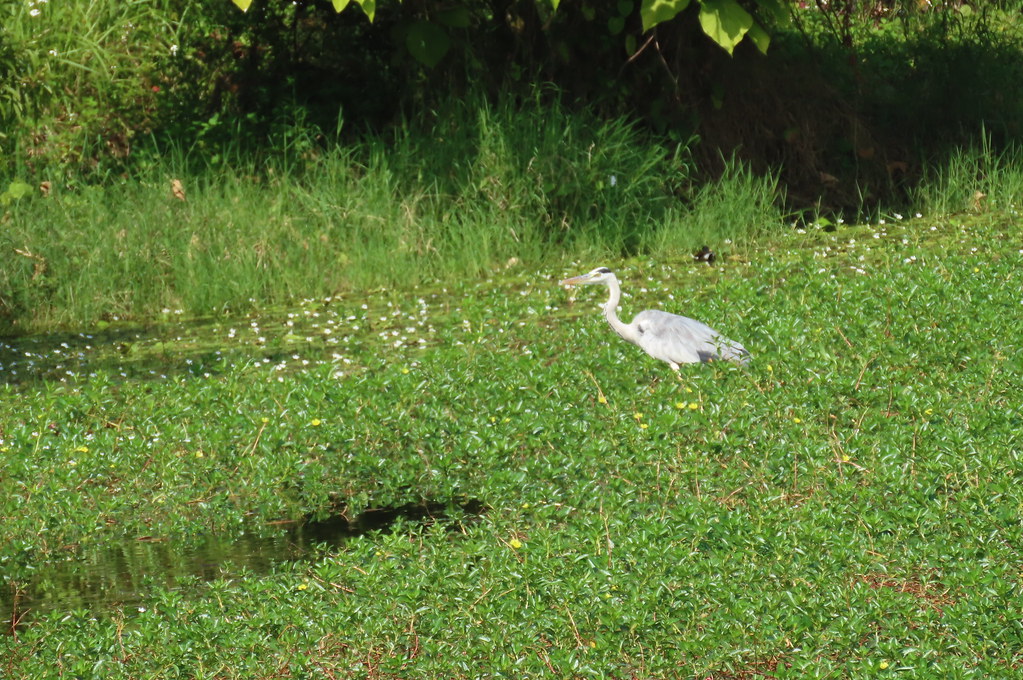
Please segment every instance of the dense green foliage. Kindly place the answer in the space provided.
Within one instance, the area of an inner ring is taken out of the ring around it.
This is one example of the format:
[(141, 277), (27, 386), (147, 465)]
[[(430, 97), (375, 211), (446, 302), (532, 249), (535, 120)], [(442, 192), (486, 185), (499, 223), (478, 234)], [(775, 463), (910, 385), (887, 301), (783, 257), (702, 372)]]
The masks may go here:
[(238, 576), (175, 591), (154, 585), (143, 603), (106, 612), (60, 611), (34, 618), (15, 635), (0, 637), (0, 673), (9, 678), (101, 675), (105, 677), (479, 677), (483, 676), (716, 677), (1011, 677), (1023, 654), (1019, 559), (1021, 532), (1020, 292), (1023, 282), (1019, 216), (1013, 208), (972, 217), (793, 233), (719, 268), (645, 259), (614, 263), (625, 283), (624, 315), (652, 306), (695, 315), (745, 343), (755, 354), (748, 372), (731, 365), (689, 365), (680, 384), (663, 365), (615, 338), (595, 309), (601, 291), (583, 290), (574, 301), (553, 282), (589, 263), (449, 287), (311, 301), (291, 313), (208, 327), (203, 344), (177, 340), (174, 327), (152, 335), (152, 344), (98, 335), (42, 352), (25, 340), (5, 355), (0, 418), (0, 544), (4, 578), (18, 583), (40, 563), (126, 535), (191, 537), (265, 526), (267, 520), (429, 499), (452, 503), (475, 497), (489, 508), (475, 524), (395, 527), (390, 534), (363, 536), (311, 564), (283, 566), (269, 576)]
[[(929, 164), (942, 164), (953, 149), (973, 142), (984, 127), (999, 149), (1019, 134), (1023, 96), (1012, 84), (1021, 80), (1021, 37), (1013, 3), (942, 4), (841, 2), (793, 4), (754, 2), (747, 5), (772, 38), (765, 56), (745, 38), (730, 55), (707, 36), (699, 17), (707, 7), (739, 7), (733, 1), (697, 2), (651, 29), (641, 2), (550, 5), (532, 0), (503, 0), (483, 4), (379, 3), (371, 21), (354, 7), (339, 13), (325, 0), (257, 2), (244, 14), (230, 3), (140, 2), (47, 3), (31, 1), (6, 4), (0, 36), (0, 179), (60, 183), (99, 179), (151, 166), (171, 147), (191, 149), (213, 163), (244, 149), (260, 163), (298, 133), (327, 149), (336, 141), (362, 141), (369, 130), (384, 135), (467, 96), (505, 105), (538, 96), (609, 120), (624, 116), (655, 132), (665, 148), (699, 139), (694, 156), (701, 177), (719, 175), (721, 158), (737, 156), (760, 174), (777, 174), (793, 207), (850, 211), (902, 202)], [(424, 63), (409, 46), (423, 44), (426, 24), (445, 31), (445, 51)], [(661, 2), (669, 16), (685, 2)]]

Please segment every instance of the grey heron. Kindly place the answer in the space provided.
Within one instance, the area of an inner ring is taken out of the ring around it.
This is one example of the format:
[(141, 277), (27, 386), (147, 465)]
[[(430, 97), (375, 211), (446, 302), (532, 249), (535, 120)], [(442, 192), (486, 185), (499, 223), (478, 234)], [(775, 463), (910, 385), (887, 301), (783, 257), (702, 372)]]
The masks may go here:
[(667, 362), (675, 372), (679, 373), (679, 364), (705, 362), (724, 359), (744, 364), (748, 362), (750, 354), (742, 345), (726, 338), (702, 322), (690, 318), (656, 310), (645, 310), (637, 314), (630, 324), (623, 323), (617, 316), (617, 309), (621, 296), (621, 287), (615, 274), (607, 267), (599, 267), (587, 273), (561, 281), (561, 285), (570, 286), (592, 284), (603, 284), (609, 288), (609, 298), (603, 307), (605, 318), (617, 334), (627, 341), (637, 345), (652, 357)]

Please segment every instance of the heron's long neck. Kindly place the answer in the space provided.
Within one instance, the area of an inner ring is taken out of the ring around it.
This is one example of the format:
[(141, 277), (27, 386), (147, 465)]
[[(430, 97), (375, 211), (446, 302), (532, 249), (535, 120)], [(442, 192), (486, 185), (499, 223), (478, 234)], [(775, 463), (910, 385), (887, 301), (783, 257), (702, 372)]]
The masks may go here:
[(636, 330), (632, 325), (623, 323), (617, 316), (617, 310), (621, 297), (621, 289), (618, 281), (616, 277), (611, 277), (607, 283), (609, 291), (609, 298), (604, 307), (604, 315), (611, 327), (624, 339), (630, 342), (636, 343), (638, 339), (638, 334)]

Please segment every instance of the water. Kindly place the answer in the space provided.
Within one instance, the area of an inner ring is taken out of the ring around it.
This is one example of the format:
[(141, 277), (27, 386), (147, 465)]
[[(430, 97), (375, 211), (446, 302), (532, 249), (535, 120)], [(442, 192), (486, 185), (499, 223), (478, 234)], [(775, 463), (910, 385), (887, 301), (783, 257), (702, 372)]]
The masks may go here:
[(244, 318), (219, 317), (196, 319), (164, 318), (149, 324), (107, 323), (93, 331), (75, 333), (61, 332), (4, 338), (0, 335), (0, 382), (24, 388), (40, 382), (54, 381), (74, 383), (89, 379), (97, 371), (121, 379), (158, 379), (173, 375), (212, 376), (240, 365), (268, 365), (278, 371), (292, 371), (327, 365), (343, 372), (358, 367), (367, 359), (386, 357), (393, 361), (406, 361), (437, 341), (433, 323), (445, 314), (444, 302), (435, 294), (395, 304), (385, 299), (352, 299), (330, 298), (306, 302), (294, 310), (271, 310)]
[(440, 503), (424, 503), (369, 510), (350, 521), (341, 515), (317, 521), (282, 522), (262, 533), (245, 533), (235, 536), (210, 536), (199, 542), (184, 544), (169, 540), (125, 540), (101, 550), (42, 565), (24, 582), (0, 587), (0, 611), (6, 632), (10, 633), (44, 612), (86, 610), (99, 615), (124, 607), (144, 606), (149, 596), (158, 588), (177, 590), (217, 579), (227, 579), (244, 574), (253, 575), (266, 574), (282, 562), (304, 560), (313, 561), (342, 547), (347, 540), (375, 531), (388, 531), (400, 518), (424, 523), (447, 519), (450, 507), (458, 507), (469, 519), (480, 516), (484, 508), (477, 500), (456, 506)]

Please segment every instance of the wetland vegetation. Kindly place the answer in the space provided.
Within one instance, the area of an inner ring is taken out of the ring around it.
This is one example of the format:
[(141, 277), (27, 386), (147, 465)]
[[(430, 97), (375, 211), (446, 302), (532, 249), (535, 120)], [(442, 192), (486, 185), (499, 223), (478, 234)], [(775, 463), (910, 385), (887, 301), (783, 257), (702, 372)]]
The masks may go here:
[[(5, 342), (3, 400), (4, 570), (8, 588), (18, 589), (45, 563), (73, 559), (117, 540), (162, 537), (184, 546), (233, 532), (273, 536), (281, 519), (328, 516), (427, 502), (449, 509), (431, 523), (405, 519), (324, 550), (312, 561), (285, 561), (260, 574), (243, 565), (169, 587), (153, 574), (141, 602), (24, 613), (25, 621), (1, 641), (8, 677), (39, 677), (53, 672), (110, 677), (268, 677), (312, 673), (330, 676), (475, 677), (492, 674), (615, 677), (806, 675), (1008, 676), (1020, 661), (1019, 520), (1022, 243), (1015, 212), (994, 213), (795, 231), (713, 268), (694, 261), (644, 258), (621, 262), (626, 313), (651, 305), (697, 316), (743, 340), (755, 355), (749, 370), (716, 364), (687, 367), (681, 384), (658, 362), (613, 337), (588, 294), (574, 300), (554, 283), (580, 263), (434, 288), (307, 301), (294, 309), (223, 323), (154, 327), (138, 338), (97, 335), (43, 346), (30, 339)], [(459, 508), (471, 498), (484, 510), (469, 522)]]
[[(1018, 75), (1022, 42), (1012, 4), (792, 3), (788, 24), (772, 2), (745, 2), (772, 39), (766, 57), (744, 38), (730, 55), (706, 36), (696, 14), (739, 4), (704, 0), (658, 24), (656, 50), (641, 23), (641, 3), (481, 4), (381, 3), (375, 23), (325, 2), (257, 3), (243, 16), (231, 3), (121, 2), (62, 3), (28, 0), (0, 9), (0, 613), (0, 678), (756, 678), (1017, 677), (1023, 664), (1023, 400), (1023, 228), (1023, 159), (1014, 143), (1023, 107)], [(746, 346), (752, 362), (683, 366), (682, 378), (612, 333), (599, 312), (604, 291), (562, 289), (556, 282), (605, 264), (624, 282), (623, 318), (650, 307), (695, 317)], [(433, 61), (438, 35), (458, 37)], [(703, 245), (716, 255), (711, 264), (692, 256)]]

